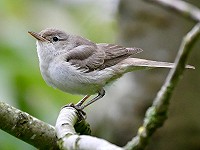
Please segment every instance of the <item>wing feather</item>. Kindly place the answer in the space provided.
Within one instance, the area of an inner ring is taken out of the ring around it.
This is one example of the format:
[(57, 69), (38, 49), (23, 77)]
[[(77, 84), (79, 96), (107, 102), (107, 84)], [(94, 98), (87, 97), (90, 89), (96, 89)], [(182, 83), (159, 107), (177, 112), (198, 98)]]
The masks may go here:
[(128, 48), (121, 46), (113, 44), (109, 44), (101, 43), (102, 44), (97, 44), (97, 45), (99, 48), (104, 50), (106, 56), (105, 57), (103, 65), (99, 67), (101, 68), (98, 69), (102, 69), (115, 65), (121, 61), (131, 56), (132, 55), (142, 52), (142, 49), (138, 48)]
[(136, 54), (142, 51), (142, 49), (138, 48), (126, 48), (122, 46), (112, 44), (108, 44), (100, 43), (102, 44), (92, 45), (81, 45), (69, 51), (66, 58), (66, 61), (70, 62), (73, 65), (77, 66), (77, 68), (87, 70), (84, 72), (89, 72), (97, 69), (101, 69), (101, 70), (111, 66), (115, 65), (121, 61), (129, 57), (134, 54)]

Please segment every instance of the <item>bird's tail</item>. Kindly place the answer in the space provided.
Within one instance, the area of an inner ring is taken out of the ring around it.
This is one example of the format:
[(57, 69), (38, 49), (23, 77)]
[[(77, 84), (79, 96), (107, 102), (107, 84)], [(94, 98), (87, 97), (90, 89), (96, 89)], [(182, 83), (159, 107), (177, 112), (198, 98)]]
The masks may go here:
[[(128, 58), (124, 60), (117, 64), (118, 67), (116, 68), (120, 68), (119, 70), (117, 69), (119, 71), (121, 70), (123, 73), (128, 72), (130, 72), (136, 70), (140, 70), (156, 68), (174, 68), (175, 66), (175, 64), (174, 63), (164, 62), (150, 60), (135, 58)], [(195, 69), (195, 67), (190, 65), (186, 65), (186, 68), (191, 69)]]

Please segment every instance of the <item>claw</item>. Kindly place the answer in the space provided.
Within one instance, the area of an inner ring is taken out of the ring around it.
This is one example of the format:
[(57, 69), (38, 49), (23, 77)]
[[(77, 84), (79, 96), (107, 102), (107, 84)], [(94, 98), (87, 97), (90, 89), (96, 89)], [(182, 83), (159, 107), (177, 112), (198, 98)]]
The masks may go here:
[(79, 121), (84, 120), (87, 118), (86, 113), (84, 112), (82, 107), (77, 105), (74, 105), (73, 103), (69, 103), (71, 104), (68, 104), (62, 107), (62, 108), (69, 107), (74, 107), (72, 108), (76, 109), (79, 120)]

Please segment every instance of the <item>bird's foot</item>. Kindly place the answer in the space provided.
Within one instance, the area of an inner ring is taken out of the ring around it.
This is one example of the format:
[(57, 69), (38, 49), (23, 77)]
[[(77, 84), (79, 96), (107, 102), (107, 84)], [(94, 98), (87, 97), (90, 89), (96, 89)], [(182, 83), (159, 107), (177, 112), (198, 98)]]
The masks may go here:
[(69, 104), (68, 104), (64, 106), (63, 105), (63, 109), (65, 107), (72, 107), (77, 110), (77, 114), (80, 121), (83, 120), (87, 119), (86, 118), (86, 114), (83, 110), (83, 107), (79, 105), (71, 103)]

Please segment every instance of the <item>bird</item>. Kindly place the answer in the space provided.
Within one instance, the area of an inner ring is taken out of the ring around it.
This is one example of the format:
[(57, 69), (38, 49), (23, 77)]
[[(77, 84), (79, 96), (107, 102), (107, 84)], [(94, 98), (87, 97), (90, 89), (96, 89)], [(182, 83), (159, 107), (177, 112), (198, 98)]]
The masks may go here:
[[(138, 70), (141, 70), (157, 68), (174, 68), (175, 64), (173, 63), (149, 60), (131, 57), (143, 51), (141, 48), (131, 47), (126, 47), (114, 44), (100, 43), (95, 43), (87, 39), (77, 35), (72, 35), (58, 29), (52, 28), (47, 28), (38, 33), (32, 31), (28, 31), (29, 34), (33, 36), (36, 40), (38, 59), (39, 57), (39, 63), (41, 74), (46, 83), (51, 86), (65, 92), (73, 94), (86, 95), (78, 103), (73, 106), (78, 110), (82, 110), (89, 105), (102, 98), (105, 94), (104, 87), (111, 84), (126, 73)], [(84, 103), (90, 96), (96, 94), (98, 95), (92, 99), (85, 104)], [(186, 68), (194, 69), (194, 67), (190, 65), (186, 65)]]

